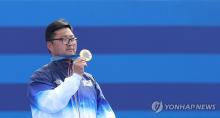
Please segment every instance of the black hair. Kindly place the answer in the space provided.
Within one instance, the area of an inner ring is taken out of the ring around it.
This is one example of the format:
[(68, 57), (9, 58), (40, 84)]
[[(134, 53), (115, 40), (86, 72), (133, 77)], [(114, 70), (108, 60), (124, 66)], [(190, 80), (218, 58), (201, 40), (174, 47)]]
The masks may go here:
[(45, 33), (45, 37), (46, 41), (52, 41), (53, 35), (54, 37), (54, 32), (57, 30), (64, 28), (70, 28), (68, 29), (72, 30), (72, 28), (70, 24), (64, 19), (59, 19), (52, 22), (52, 23), (47, 26)]

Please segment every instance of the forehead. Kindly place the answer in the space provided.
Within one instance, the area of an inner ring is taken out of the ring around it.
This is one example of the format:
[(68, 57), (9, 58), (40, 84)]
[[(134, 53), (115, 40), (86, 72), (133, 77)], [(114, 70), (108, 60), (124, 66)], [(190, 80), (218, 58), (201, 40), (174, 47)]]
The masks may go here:
[(68, 28), (63, 28), (58, 30), (57, 29), (54, 33), (56, 38), (57, 37), (70, 36), (74, 36), (73, 32)]

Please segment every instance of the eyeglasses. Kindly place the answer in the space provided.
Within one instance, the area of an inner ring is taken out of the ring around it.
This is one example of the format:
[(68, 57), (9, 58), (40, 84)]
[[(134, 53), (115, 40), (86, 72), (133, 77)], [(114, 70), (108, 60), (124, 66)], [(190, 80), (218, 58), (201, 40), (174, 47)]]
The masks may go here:
[(56, 40), (62, 41), (62, 43), (66, 45), (77, 41), (77, 38), (75, 37), (69, 37), (71, 38), (64, 37), (66, 38), (62, 37), (64, 38), (51, 39), (51, 41)]

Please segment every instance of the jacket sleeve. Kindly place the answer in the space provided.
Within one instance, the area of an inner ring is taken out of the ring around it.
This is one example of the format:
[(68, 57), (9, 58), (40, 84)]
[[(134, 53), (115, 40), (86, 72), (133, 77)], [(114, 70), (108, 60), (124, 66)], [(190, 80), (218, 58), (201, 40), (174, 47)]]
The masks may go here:
[(105, 98), (100, 87), (98, 83), (97, 82), (95, 83), (97, 94), (97, 118), (115, 118), (115, 115), (110, 105), (106, 99)]
[(51, 84), (52, 83), (41, 82), (37, 81), (33, 81), (29, 84), (28, 89), (28, 97), (30, 101), (31, 105), (32, 105), (45, 112), (50, 113), (54, 113), (59, 111), (63, 109), (68, 103), (72, 96), (76, 93), (79, 88), (80, 82), (82, 78), (81, 76), (77, 74), (73, 74), (72, 76), (65, 78), (64, 82), (61, 83), (58, 87), (54, 88)]

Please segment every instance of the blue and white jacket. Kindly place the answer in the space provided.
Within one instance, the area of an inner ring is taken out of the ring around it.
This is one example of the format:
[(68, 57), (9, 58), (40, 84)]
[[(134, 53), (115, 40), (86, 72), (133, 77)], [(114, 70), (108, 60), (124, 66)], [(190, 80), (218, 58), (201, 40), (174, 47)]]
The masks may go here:
[(98, 84), (90, 74), (85, 73), (83, 77), (77, 74), (73, 74), (71, 64), (64, 60), (60, 60), (58, 61), (53, 61), (39, 69), (32, 75), (30, 81), (28, 85), (28, 100), (29, 98), (33, 118), (115, 118), (115, 115), (109, 104), (105, 98)]

